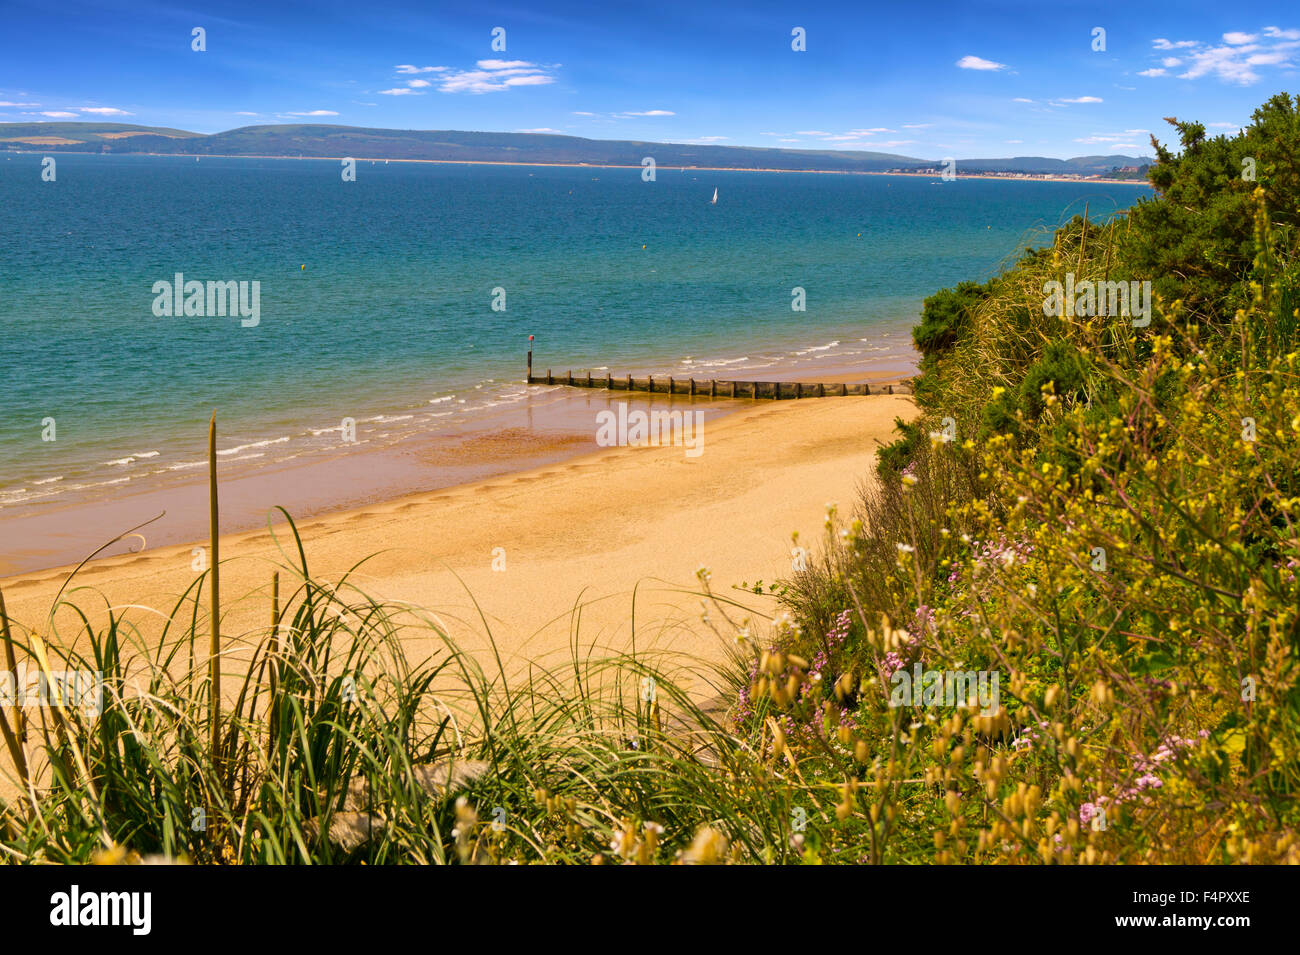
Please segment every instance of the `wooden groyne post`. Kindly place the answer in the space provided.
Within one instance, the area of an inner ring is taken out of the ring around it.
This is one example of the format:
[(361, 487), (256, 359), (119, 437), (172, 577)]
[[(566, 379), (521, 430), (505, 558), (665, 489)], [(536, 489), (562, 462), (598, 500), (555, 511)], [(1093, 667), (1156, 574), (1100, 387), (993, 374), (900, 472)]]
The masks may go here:
[(529, 335), (526, 384), (560, 384), (582, 388), (599, 388), (609, 391), (641, 392), (655, 394), (681, 395), (694, 398), (707, 394), (708, 398), (797, 399), (816, 397), (912, 394), (911, 384), (903, 382), (876, 386), (874, 390), (869, 383), (788, 382), (726, 379), (699, 380), (692, 378), (680, 382), (673, 376), (658, 380), (652, 375), (637, 380), (632, 374), (616, 376), (609, 370), (602, 378), (594, 377), (589, 369), (584, 376), (576, 377), (571, 369), (559, 380), (548, 367), (545, 376), (533, 376), (533, 336)]

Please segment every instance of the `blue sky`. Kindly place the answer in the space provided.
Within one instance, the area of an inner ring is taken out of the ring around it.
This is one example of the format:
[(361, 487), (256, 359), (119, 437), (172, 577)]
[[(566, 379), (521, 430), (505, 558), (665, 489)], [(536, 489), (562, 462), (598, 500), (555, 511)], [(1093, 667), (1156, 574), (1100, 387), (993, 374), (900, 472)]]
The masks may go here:
[[(1149, 153), (1148, 131), (1168, 140), (1164, 115), (1203, 121), (1215, 132), (1233, 132), (1259, 103), (1278, 91), (1300, 92), (1300, 10), (1294, 2), (1179, 3), (1166, 10), (1148, 2), (786, 2), (510, 3), (358, 2), (166, 4), (141, 0), (101, 3), (7, 0), (0, 10), (0, 122), (108, 120), (213, 132), (254, 123), (313, 122), (379, 127), (557, 132), (595, 138), (886, 151), (927, 158)], [(791, 50), (793, 28), (806, 30), (806, 51)], [(191, 50), (194, 27), (206, 30), (206, 51)], [(495, 27), (505, 29), (505, 51), (491, 49)], [(1093, 50), (1095, 27), (1105, 29), (1105, 51)]]

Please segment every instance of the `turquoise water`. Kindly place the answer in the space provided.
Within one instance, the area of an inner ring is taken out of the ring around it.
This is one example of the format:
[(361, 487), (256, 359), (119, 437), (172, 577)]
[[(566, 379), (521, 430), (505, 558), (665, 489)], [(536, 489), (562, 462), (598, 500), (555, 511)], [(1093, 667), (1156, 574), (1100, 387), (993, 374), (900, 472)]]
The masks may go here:
[[(224, 454), (253, 468), (337, 440), (341, 418), (353, 417), (361, 440), (395, 441), (519, 401), (528, 334), (537, 336), (535, 369), (658, 372), (721, 378), (794, 362), (909, 362), (908, 331), (926, 294), (963, 279), (987, 277), (1035, 235), (1090, 207), (1093, 217), (1123, 207), (1148, 192), (1138, 186), (863, 176), (659, 170), (656, 183), (642, 182), (640, 169), (462, 166), (360, 161), (355, 182), (342, 182), (337, 161), (59, 155), (55, 183), (40, 181), (40, 155), (0, 154), (0, 382), (0, 507), (196, 468), (211, 409), (220, 408)], [(179, 272), (187, 279), (260, 282), (260, 323), (243, 328), (239, 317), (155, 316), (153, 284)], [(791, 288), (806, 289), (807, 312), (791, 311)], [(57, 441), (41, 441), (45, 418), (55, 419)], [(505, 311), (491, 309), (496, 287), (505, 289)]]

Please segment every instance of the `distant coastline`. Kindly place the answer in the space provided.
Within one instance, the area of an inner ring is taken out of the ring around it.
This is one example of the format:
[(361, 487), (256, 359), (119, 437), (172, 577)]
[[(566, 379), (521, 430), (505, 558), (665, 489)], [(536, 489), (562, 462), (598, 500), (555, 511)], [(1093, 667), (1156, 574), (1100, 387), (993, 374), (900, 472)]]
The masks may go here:
[[(168, 158), (252, 159), (286, 161), (322, 161), (337, 162), (347, 159), (364, 162), (406, 163), (439, 165), (611, 169), (642, 170), (642, 165), (626, 164), (575, 162), (542, 162), (368, 157), (364, 156), (281, 156), (250, 154), (207, 154), (146, 152), (110, 153), (87, 151), (59, 150), (59, 155), (101, 156), (105, 155)], [(690, 166), (661, 164), (657, 168), (663, 170), (713, 172), (745, 172), (799, 174), (882, 176), (941, 179), (941, 174), (928, 172), (816, 169), (793, 169), (728, 166)], [(1115, 179), (1071, 174), (1006, 173), (1000, 174), (991, 172), (963, 173), (958, 170), (956, 177), (960, 179), (983, 179), (1005, 181), (1024, 181), (1134, 185), (1152, 188), (1146, 180)], [(4, 151), (24, 155), (45, 155), (41, 150), (10, 149)]]

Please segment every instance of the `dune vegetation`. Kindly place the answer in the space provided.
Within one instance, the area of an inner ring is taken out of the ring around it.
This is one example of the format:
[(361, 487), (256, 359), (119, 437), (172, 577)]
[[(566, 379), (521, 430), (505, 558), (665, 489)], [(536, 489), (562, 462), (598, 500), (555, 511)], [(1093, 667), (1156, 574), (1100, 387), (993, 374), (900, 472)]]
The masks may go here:
[[(1179, 151), (1157, 145), (1153, 198), (1101, 222), (1078, 216), (987, 282), (967, 282), (928, 298), (914, 338), (923, 360), (914, 391), (923, 414), (878, 455), (878, 474), (851, 508), (828, 507), (825, 537), (784, 581), (722, 591), (701, 568), (702, 622), (730, 646), (728, 665), (713, 670), (664, 654), (574, 655), (566, 666), (514, 678), (458, 649), (429, 612), (372, 601), (348, 581), (317, 581), (295, 536), (266, 595), (266, 629), (221, 644), (220, 667), (208, 667), (218, 564), (170, 609), (162, 641), (146, 641), (123, 616), (71, 582), (61, 601), (84, 607), (79, 633), (4, 620), (7, 666), (103, 672), (103, 705), (0, 709), (4, 770), (18, 794), (0, 806), (0, 856), (11, 862), (136, 861), (153, 857), (203, 863), (1267, 863), (1300, 861), (1300, 693), (1296, 658), (1300, 632), (1300, 249), (1300, 99), (1276, 95), (1238, 136), (1208, 139), (1202, 124), (1175, 121)], [(406, 648), (412, 630), (438, 638), (438, 653), (412, 661)], [(1063, 308), (1045, 307), (1056, 284), (1073, 292)], [(214, 697), (214, 671), (235, 682)]]

